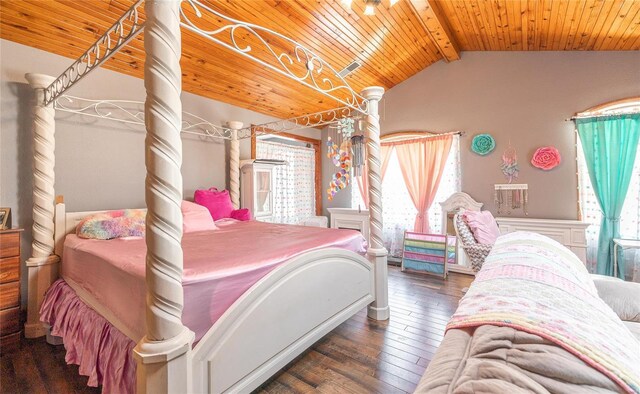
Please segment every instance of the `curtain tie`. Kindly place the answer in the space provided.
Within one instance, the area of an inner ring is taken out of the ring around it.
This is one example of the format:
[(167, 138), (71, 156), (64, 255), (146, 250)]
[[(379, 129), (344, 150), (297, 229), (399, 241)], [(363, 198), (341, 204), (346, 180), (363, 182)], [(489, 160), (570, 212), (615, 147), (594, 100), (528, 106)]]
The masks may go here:
[(605, 217), (605, 219), (613, 222), (618, 222), (620, 221), (620, 217), (615, 218), (609, 217)]

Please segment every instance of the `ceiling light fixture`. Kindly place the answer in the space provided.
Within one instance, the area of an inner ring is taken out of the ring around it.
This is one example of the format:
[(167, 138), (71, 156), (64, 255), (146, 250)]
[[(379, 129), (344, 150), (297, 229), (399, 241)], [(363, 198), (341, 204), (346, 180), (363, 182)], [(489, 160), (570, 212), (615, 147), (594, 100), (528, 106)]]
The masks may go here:
[(366, 4), (365, 8), (364, 15), (371, 16), (375, 14), (375, 9), (376, 5), (370, 4)]
[[(364, 15), (370, 16), (375, 15), (375, 11), (376, 7), (382, 3), (382, 0), (363, 0), (365, 6)], [(347, 8), (351, 8), (352, 2), (354, 0), (340, 0), (342, 5)], [(393, 6), (399, 2), (399, 0), (389, 0), (389, 7)]]
[(364, 14), (370, 16), (375, 14), (375, 9), (381, 2), (381, 0), (365, 0), (365, 5), (366, 3)]

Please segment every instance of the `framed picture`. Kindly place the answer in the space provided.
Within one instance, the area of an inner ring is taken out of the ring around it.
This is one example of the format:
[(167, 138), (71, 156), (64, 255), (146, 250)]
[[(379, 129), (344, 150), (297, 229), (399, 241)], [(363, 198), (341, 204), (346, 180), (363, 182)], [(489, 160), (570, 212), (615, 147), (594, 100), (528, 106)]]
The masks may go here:
[(0, 229), (5, 230), (5, 229), (9, 229), (11, 226), (11, 215), (10, 208), (0, 208)]

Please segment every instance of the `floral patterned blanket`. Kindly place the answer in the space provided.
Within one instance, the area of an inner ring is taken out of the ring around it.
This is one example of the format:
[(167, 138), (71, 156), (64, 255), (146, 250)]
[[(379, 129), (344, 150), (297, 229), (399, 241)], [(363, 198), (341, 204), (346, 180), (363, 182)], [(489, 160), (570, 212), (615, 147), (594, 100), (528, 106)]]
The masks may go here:
[(549, 340), (570, 352), (617, 383), (624, 390), (631, 393), (640, 393), (640, 343), (623, 324), (616, 314), (599, 298), (592, 279), (581, 261), (568, 249), (554, 240), (538, 234), (523, 232), (516, 232), (499, 237), (472, 285), (448, 324), (447, 329), (474, 327), (485, 325), (506, 326), (534, 334)]

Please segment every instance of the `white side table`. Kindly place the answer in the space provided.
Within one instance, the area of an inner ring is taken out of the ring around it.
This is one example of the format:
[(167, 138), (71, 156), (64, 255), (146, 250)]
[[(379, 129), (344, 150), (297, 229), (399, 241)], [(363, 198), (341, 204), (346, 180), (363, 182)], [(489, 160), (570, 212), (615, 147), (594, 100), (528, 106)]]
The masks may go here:
[(614, 247), (613, 251), (614, 255), (613, 259), (614, 267), (613, 276), (617, 278), (617, 268), (618, 248), (626, 249), (631, 248), (635, 248), (640, 249), (640, 240), (632, 239), (613, 239)]

